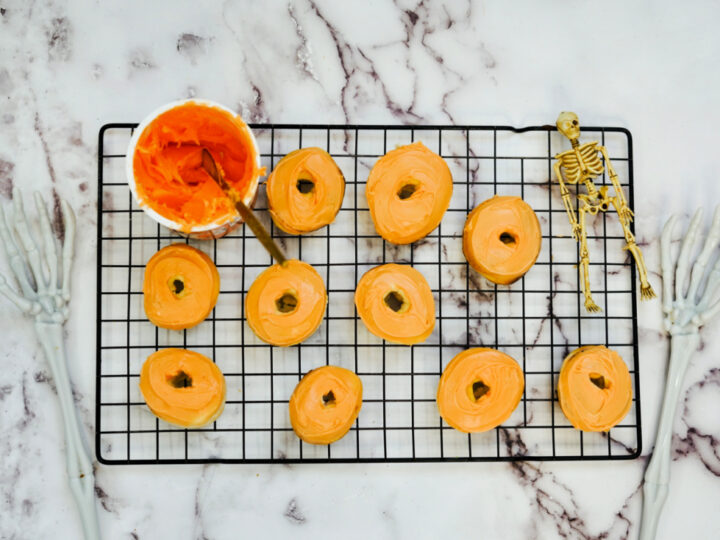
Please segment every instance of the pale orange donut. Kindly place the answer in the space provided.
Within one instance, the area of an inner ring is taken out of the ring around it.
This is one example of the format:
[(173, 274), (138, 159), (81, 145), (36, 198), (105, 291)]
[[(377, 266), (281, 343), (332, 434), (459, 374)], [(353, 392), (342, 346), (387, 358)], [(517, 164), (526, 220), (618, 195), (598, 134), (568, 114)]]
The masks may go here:
[(512, 357), (495, 349), (485, 348), (472, 348), (464, 351), (455, 356), (447, 366), (442, 374), (437, 394), (437, 402), (439, 411), (444, 420), (452, 427), (466, 433), (487, 431), (501, 424), (509, 418), (519, 403), (524, 390), (524, 381), (522, 369)]
[(345, 183), (342, 173), (333, 159), (326, 151), (316, 147), (311, 147), (293, 151), (280, 160), (266, 181), (269, 210), (274, 221), (280, 229), (291, 234), (301, 234), (313, 231), (332, 223), (342, 204), (345, 190)]
[(539, 254), (541, 246), (541, 233), (539, 221), (533, 209), (519, 197), (511, 196), (495, 196), (479, 204), (468, 216), (463, 233), (463, 251), (471, 267), (493, 283), (502, 284), (510, 284), (524, 275), (534, 264)]
[(558, 381), (558, 398), (562, 411), (575, 428), (585, 431), (607, 431), (620, 422), (629, 412), (632, 402), (632, 381), (627, 366), (618, 353), (603, 346), (583, 346), (570, 353), (563, 362)]
[(418, 270), (406, 265), (386, 264), (373, 268), (364, 274), (356, 287), (355, 302), (359, 315), (370, 332), (388, 341), (409, 345), (424, 342), (432, 332), (435, 324), (435, 307), (432, 292), (424, 276)]
[(246, 297), (246, 317), (249, 326), (258, 337), (269, 344), (280, 346), (290, 346), (302, 342), (315, 332), (322, 321), (327, 301), (326, 289), (322, 278), (312, 266), (299, 260), (289, 260), (283, 265), (275, 264), (262, 272), (251, 285)]
[(378, 234), (388, 241), (395, 244), (408, 244), (423, 238), (438, 226), (449, 205), (453, 189), (453, 181), (449, 168), (443, 159), (419, 142), (394, 149), (379, 159), (371, 170), (366, 186), (366, 195), (371, 216)]
[(324, 366), (308, 372), (297, 385), (289, 401), (289, 411), (291, 424), (297, 436), (307, 443), (316, 444), (329, 444), (342, 438), (348, 431), (357, 417), (362, 405), (362, 384), (360, 378), (353, 372), (343, 368), (334, 366)]

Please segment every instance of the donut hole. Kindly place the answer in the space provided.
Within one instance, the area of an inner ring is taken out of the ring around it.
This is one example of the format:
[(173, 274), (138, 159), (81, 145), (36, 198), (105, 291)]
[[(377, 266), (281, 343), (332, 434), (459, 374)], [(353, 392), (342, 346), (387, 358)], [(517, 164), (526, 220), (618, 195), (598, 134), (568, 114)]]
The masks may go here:
[(401, 200), (405, 200), (411, 197), (416, 191), (419, 186), (415, 183), (406, 183), (398, 190), (397, 195)]
[(596, 373), (589, 373), (589, 381), (597, 387), (602, 390), (610, 388), (610, 383), (603, 375)]
[(389, 291), (384, 298), (384, 302), (387, 307), (393, 311), (397, 313), (401, 313), (407, 310), (408, 304), (404, 296), (401, 292), (397, 291)]
[(323, 406), (326, 407), (334, 406), (336, 403), (336, 399), (334, 394), (332, 390), (331, 390), (326, 393), (327, 394), (322, 395), (322, 398)]
[(297, 297), (293, 293), (289, 292), (286, 292), (275, 301), (277, 310), (281, 313), (291, 313), (295, 311), (297, 307), (298, 301)]
[(296, 183), (296, 187), (299, 192), (303, 194), (311, 194), (315, 189), (315, 183), (310, 179), (302, 178), (298, 178)]
[(508, 232), (504, 232), (500, 234), (499, 238), (502, 243), (511, 247), (515, 246), (517, 242), (517, 241), (516, 237), (512, 234)]
[(470, 392), (476, 402), (480, 399), (490, 391), (490, 387), (485, 384), (482, 380), (477, 380), (471, 385)]
[(176, 275), (169, 278), (167, 284), (172, 294), (177, 298), (181, 298), (187, 294), (187, 290), (184, 277), (180, 275)]
[(175, 388), (187, 388), (192, 387), (192, 378), (187, 373), (180, 369), (176, 374), (168, 377), (168, 383)]

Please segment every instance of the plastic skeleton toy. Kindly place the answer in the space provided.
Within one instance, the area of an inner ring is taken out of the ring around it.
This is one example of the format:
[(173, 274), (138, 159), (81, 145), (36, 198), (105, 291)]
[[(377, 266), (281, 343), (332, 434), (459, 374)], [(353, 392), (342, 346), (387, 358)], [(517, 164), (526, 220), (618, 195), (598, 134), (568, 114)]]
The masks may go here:
[[(30, 222), (26, 216), (20, 192), (16, 188), (13, 192), (13, 207), (12, 218), (0, 207), (0, 244), (4, 249), (10, 267), (18, 286), (17, 290), (0, 274), (0, 295), (4, 295), (25, 314), (33, 318), (37, 336), (49, 364), (56, 387), (64, 423), (66, 443), (66, 462), (70, 487), (78, 506), (86, 540), (96, 540), (100, 537), (94, 497), (94, 473), (91, 458), (85, 447), (79, 420), (76, 413), (68, 371), (63, 336), (63, 324), (69, 316), (70, 283), (75, 234), (75, 215), (67, 202), (62, 200), (60, 205), (63, 219), (64, 241), (59, 246), (52, 228), (47, 208), (39, 193), (34, 194), (38, 217)], [(33, 222), (38, 223), (37, 227), (31, 227)]]
[[(647, 271), (642, 253), (630, 229), (633, 213), (627, 203), (616, 173), (613, 168), (605, 148), (596, 141), (579, 144), (580, 128), (577, 115), (571, 112), (562, 112), (558, 118), (556, 124), (559, 131), (570, 140), (572, 148), (556, 155), (554, 171), (560, 185), (562, 199), (570, 221), (573, 236), (580, 244), (580, 263), (582, 274), (582, 284), (585, 301), (585, 307), (588, 312), (597, 312), (602, 310), (592, 299), (590, 287), (586, 216), (608, 211), (612, 205), (617, 212), (626, 242), (625, 248), (631, 252), (637, 266), (641, 287), (641, 298), (645, 300), (656, 296), (648, 280)], [(566, 184), (584, 184), (588, 194), (578, 194), (579, 203), (578, 218), (575, 213)], [(608, 186), (596, 187), (592, 180), (603, 174), (604, 169), (600, 154), (603, 159), (614, 190), (614, 196), (608, 196)]]

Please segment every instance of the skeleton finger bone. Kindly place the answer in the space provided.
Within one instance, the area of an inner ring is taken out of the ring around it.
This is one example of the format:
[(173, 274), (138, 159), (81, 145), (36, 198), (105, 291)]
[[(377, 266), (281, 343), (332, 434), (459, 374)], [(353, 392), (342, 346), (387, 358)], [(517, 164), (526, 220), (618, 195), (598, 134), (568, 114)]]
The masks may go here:
[(702, 208), (698, 208), (692, 219), (678, 257), (678, 261), (675, 282), (675, 298), (678, 303), (683, 303), (684, 296), (683, 292), (688, 271), (689, 258), (693, 249), (697, 242), (699, 228), (703, 214)]
[(57, 249), (54, 235), (51, 226), (47, 208), (43, 199), (39, 192), (34, 192), (34, 198), (37, 212), (40, 224), (41, 234), (44, 247), (44, 254), (45, 262), (49, 271), (48, 276), (48, 280), (49, 292), (54, 295), (58, 287), (58, 260)]
[(17, 294), (8, 284), (4, 276), (0, 275), (0, 292), (18, 307), (23, 312), (27, 314), (34, 314), (35, 303)]
[(707, 236), (704, 246), (693, 267), (691, 274), (691, 280), (687, 295), (687, 299), (691, 304), (695, 304), (697, 292), (710, 258), (720, 241), (720, 205), (715, 210), (713, 221)]
[(22, 245), (35, 281), (38, 294), (43, 295), (47, 293), (48, 276), (41, 257), (41, 254), (35, 241), (31, 234), (25, 214), (22, 199), (19, 191), (16, 187), (13, 193), (15, 228), (21, 245)]
[(661, 239), (661, 263), (663, 278), (663, 312), (667, 314), (672, 310), (672, 300), (673, 274), (674, 266), (672, 261), (671, 248), (672, 235), (677, 223), (677, 216), (672, 215), (666, 223), (663, 229)]
[(62, 258), (62, 297), (67, 303), (70, 298), (70, 282), (74, 250), (75, 238), (76, 220), (75, 215), (70, 205), (64, 199), (60, 201), (63, 215), (64, 229), (64, 238)]
[(707, 310), (714, 297), (717, 290), (720, 285), (720, 258), (715, 264), (709, 274), (706, 286), (701, 298), (697, 306), (697, 311), (701, 313)]
[(29, 272), (23, 255), (11, 231), (11, 226), (6, 214), (0, 205), (0, 242), (3, 246), (9, 262), (9, 265), (20, 287), (23, 296), (28, 299), (35, 299), (37, 296), (29, 277)]

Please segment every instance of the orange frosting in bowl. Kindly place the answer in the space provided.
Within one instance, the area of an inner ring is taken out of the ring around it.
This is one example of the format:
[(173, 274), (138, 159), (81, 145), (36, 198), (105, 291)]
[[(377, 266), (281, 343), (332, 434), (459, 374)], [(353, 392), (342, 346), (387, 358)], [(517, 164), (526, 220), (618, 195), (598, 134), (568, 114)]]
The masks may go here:
[(432, 292), (424, 276), (417, 270), (408, 265), (386, 264), (371, 269), (362, 276), (356, 288), (355, 302), (359, 315), (369, 331), (379, 337), (391, 342), (410, 345), (425, 341), (432, 332), (435, 324), (435, 306)]
[(416, 142), (390, 151), (377, 161), (370, 173), (366, 187), (366, 194), (371, 215), (377, 231), (385, 240), (397, 244), (409, 244), (424, 237), (437, 227), (449, 205), (452, 194), (453, 184), (451, 173), (444, 160), (420, 142)]
[(539, 254), (541, 246), (541, 233), (539, 221), (533, 209), (519, 197), (511, 196), (495, 196), (480, 204), (468, 215), (463, 232), (463, 251), (471, 267), (493, 283), (500, 284), (510, 284), (524, 275), (534, 264)]
[(191, 328), (206, 319), (216, 304), (220, 287), (220, 278), (216, 266), (205, 253), (185, 244), (172, 244), (155, 253), (148, 262), (145, 269), (143, 286), (144, 306), (146, 315), (153, 324), (160, 327), (175, 330)]
[(331, 223), (334, 219), (341, 206), (345, 190), (344, 178), (336, 163), (328, 153), (320, 148), (313, 147), (297, 150), (290, 153), (280, 160), (266, 181), (268, 201), (271, 215), (276, 224), (284, 231), (291, 234), (302, 234), (316, 230)]
[(191, 232), (194, 228), (226, 223), (238, 219), (236, 211), (222, 191), (202, 167), (202, 149), (208, 149), (230, 185), (235, 188), (246, 204), (253, 204), (258, 178), (265, 170), (260, 168), (255, 142), (249, 128), (238, 115), (214, 105), (190, 100), (179, 104), (159, 114), (140, 129), (130, 146), (133, 182), (131, 186), (141, 207), (152, 209), (155, 213), (171, 222), (184, 232)]
[(346, 434), (356, 419), (362, 406), (362, 384), (360, 378), (353, 372), (343, 368), (334, 366), (325, 366), (313, 370), (306, 374), (296, 387), (289, 401), (289, 412), (292, 428), (303, 441), (313, 444), (329, 444), (338, 440)]
[(170, 348), (159, 350), (148, 357), (142, 367), (139, 384), (141, 392), (150, 410), (162, 420), (181, 427), (201, 427), (215, 421), (220, 415), (224, 407), (226, 389), (224, 377), (221, 371), (210, 359), (199, 353), (185, 349)]
[(467, 433), (487, 431), (501, 424), (510, 417), (520, 400), (524, 390), (524, 381), (522, 369), (512, 357), (495, 349), (485, 348), (472, 348), (464, 351), (455, 356), (447, 366), (442, 374), (437, 394), (437, 403), (440, 414), (447, 423), (454, 428)]
[(315, 332), (322, 321), (327, 301), (326, 289), (322, 278), (313, 267), (306, 263), (296, 260), (288, 260), (285, 265), (275, 264), (262, 272), (251, 285), (246, 296), (246, 314), (248, 325), (259, 338), (270, 344), (280, 346), (290, 346), (302, 342)]
[(558, 398), (562, 411), (574, 427), (581, 430), (594, 432), (607, 431), (621, 421), (629, 412), (632, 402), (632, 383), (628, 368), (618, 353), (603, 346), (585, 346), (577, 349), (568, 355), (563, 363), (558, 380)]

